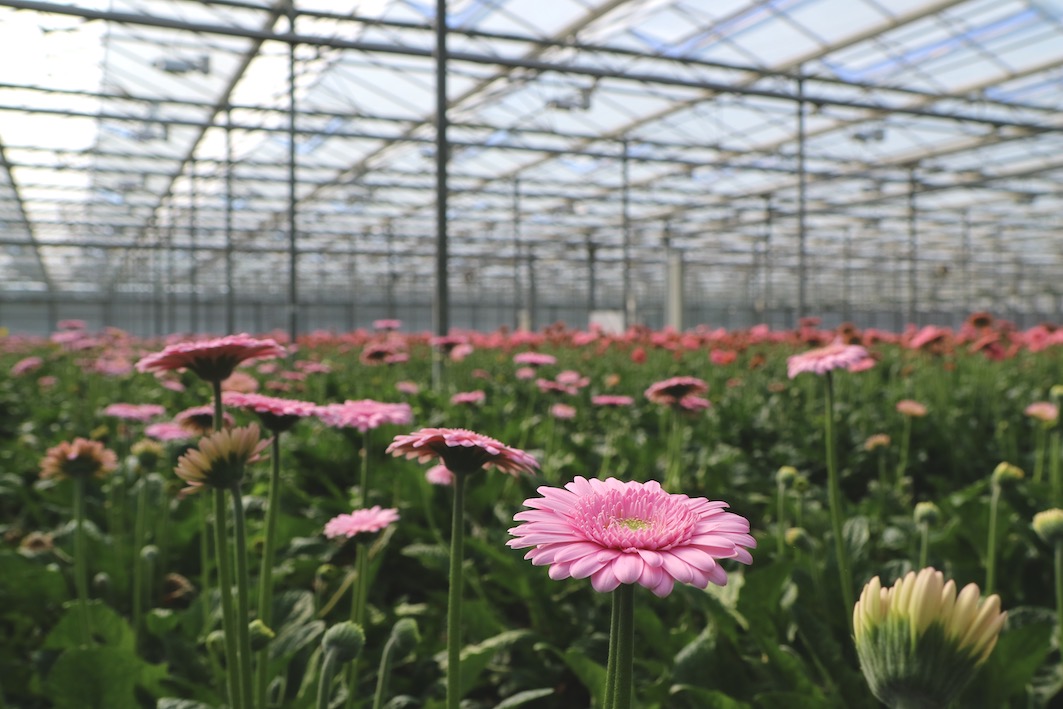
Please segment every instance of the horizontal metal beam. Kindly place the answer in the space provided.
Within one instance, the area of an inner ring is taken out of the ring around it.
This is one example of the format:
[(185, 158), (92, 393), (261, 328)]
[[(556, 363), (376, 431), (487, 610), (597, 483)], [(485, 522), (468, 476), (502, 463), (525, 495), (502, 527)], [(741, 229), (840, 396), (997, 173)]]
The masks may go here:
[[(3, 0), (0, 5), (20, 9), (59, 14), (120, 23), (268, 41), (432, 59), (433, 49), (294, 33), (282, 33), (211, 23), (193, 22), (151, 15), (104, 10), (33, 0)], [(773, 90), (714, 81), (690, 79), (646, 72), (618, 72), (597, 67), (460, 51), (448, 51), (449, 61), (515, 68), (658, 85), (681, 87), (721, 94), (742, 95), (791, 102), (799, 100), (795, 92)], [(827, 95), (806, 93), (802, 99), (812, 106), (836, 106), (882, 113), (906, 114), (927, 118), (989, 126), (1017, 128), (1033, 132), (1052, 132), (1060, 130), (1060, 126), (1048, 123), (981, 116), (974, 113), (943, 112), (925, 108), (886, 104)], [(877, 89), (885, 93), (890, 91), (889, 86)]]

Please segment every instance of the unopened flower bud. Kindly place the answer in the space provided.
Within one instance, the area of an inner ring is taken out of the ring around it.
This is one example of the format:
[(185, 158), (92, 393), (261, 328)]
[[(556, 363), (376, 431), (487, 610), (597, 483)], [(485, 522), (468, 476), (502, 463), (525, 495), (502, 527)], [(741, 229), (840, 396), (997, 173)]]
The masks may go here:
[(892, 443), (889, 434), (879, 433), (870, 436), (866, 439), (863, 446), (866, 451), (871, 452), (881, 448), (887, 447)]
[(131, 448), (131, 453), (135, 456), (140, 472), (149, 472), (155, 469), (159, 462), (165, 454), (165, 450), (161, 444), (150, 439), (143, 439), (133, 444)]
[(102, 571), (95, 574), (92, 580), (92, 587), (96, 595), (101, 596), (105, 596), (109, 594), (112, 588), (112, 577), (107, 573)]
[(206, 641), (206, 645), (209, 652), (216, 658), (224, 658), (225, 654), (225, 634), (223, 630), (215, 630), (208, 634)]
[(941, 572), (926, 568), (908, 574), (889, 588), (883, 588), (877, 576), (867, 584), (854, 608), (853, 624), (855, 641), (863, 674), (875, 696), (889, 707), (916, 707), (929, 709), (948, 706), (970, 680), (992, 652), (1007, 614), (1001, 611), (999, 595), (981, 599), (978, 585), (968, 584), (959, 594), (952, 579), (946, 582)]
[(272, 640), (276, 637), (276, 633), (270, 628), (260, 619), (254, 619), (249, 624), (250, 647), (253, 652), (257, 652), (266, 648)]
[(992, 482), (996, 485), (1003, 487), (1011, 485), (1021, 481), (1024, 477), (1024, 473), (1022, 469), (1017, 466), (1007, 462), (1002, 462), (997, 465), (992, 474)]
[(932, 502), (920, 502), (915, 505), (914, 516), (915, 524), (932, 526), (937, 524), (940, 519), (940, 509)]
[(808, 477), (804, 475), (798, 475), (793, 482), (793, 490), (799, 494), (802, 494), (808, 491), (810, 484)]
[(1063, 543), (1063, 510), (1056, 508), (1052, 508), (1038, 513), (1034, 515), (1032, 525), (1036, 533), (1047, 543), (1053, 545), (1058, 545)]
[(143, 561), (149, 563), (153, 563), (158, 559), (160, 552), (159, 548), (155, 545), (145, 545), (140, 552), (140, 556)]
[(412, 618), (400, 618), (393, 627), (390, 640), (393, 646), (394, 656), (398, 658), (404, 657), (414, 649), (420, 640), (419, 630), (416, 621)]
[(784, 487), (791, 487), (800, 474), (794, 466), (784, 465), (777, 470), (776, 477), (777, 482)]
[(807, 551), (811, 551), (814, 547), (813, 539), (804, 528), (798, 527), (791, 527), (786, 530), (784, 534), (784, 539), (787, 546), (798, 548)]
[(360, 626), (351, 621), (344, 621), (331, 627), (325, 634), (322, 641), (322, 645), (326, 653), (334, 652), (341, 663), (351, 661), (358, 657), (364, 645), (365, 639), (364, 633)]

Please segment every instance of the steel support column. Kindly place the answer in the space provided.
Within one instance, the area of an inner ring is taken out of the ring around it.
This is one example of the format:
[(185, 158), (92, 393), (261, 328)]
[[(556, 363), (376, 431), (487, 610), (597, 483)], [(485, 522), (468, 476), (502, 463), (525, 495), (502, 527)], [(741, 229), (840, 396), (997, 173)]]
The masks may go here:
[(907, 324), (917, 324), (918, 294), (918, 272), (917, 268), (918, 256), (918, 218), (916, 198), (918, 183), (916, 165), (912, 165), (909, 169), (907, 217), (908, 225), (908, 279)]
[(797, 92), (796, 110), (797, 114), (797, 227), (798, 248), (797, 261), (798, 296), (797, 317), (801, 318), (807, 316), (807, 301), (806, 228), (807, 206), (806, 141), (806, 119), (803, 75), (799, 75), (796, 82)]
[[(296, 131), (296, 42), (293, 38), (289, 43), (288, 112), (288, 188), (289, 274), (288, 309), (288, 325), (290, 342), (295, 343), (298, 332), (298, 305), (299, 301), (298, 284), (297, 215)], [(296, 15), (294, 0), (290, 0), (288, 7), (288, 19), (291, 36), (296, 37)]]
[(622, 147), (621, 164), (622, 178), (621, 193), (622, 223), (622, 304), (624, 316), (623, 321), (625, 330), (635, 324), (635, 299), (632, 291), (631, 274), (631, 254), (632, 228), (630, 216), (630, 180), (629, 141), (625, 138), (621, 143)]
[(586, 238), (587, 260), (587, 298), (588, 320), (597, 308), (597, 292), (596, 258), (598, 246), (594, 242), (589, 233)]
[(233, 172), (234, 167), (231, 120), (231, 108), (225, 108), (225, 155), (224, 178), (225, 201), (224, 214), (225, 244), (225, 284), (226, 288), (225, 303), (225, 327), (227, 335), (235, 333), (235, 304), (233, 262)]
[[(448, 170), (449, 147), (447, 136), (448, 121), (447, 106), (447, 0), (436, 0), (435, 30), (436, 132), (435, 140), (436, 162), (436, 252), (434, 296), (432, 316), (433, 330), (437, 336), (445, 336), (449, 331), (448, 233)], [(438, 355), (433, 358), (433, 380), (437, 387), (442, 384), (443, 360)]]
[(527, 315), (527, 299), (524, 290), (521, 272), (522, 247), (521, 232), (522, 221), (521, 216), (521, 192), (520, 181), (519, 177), (514, 177), (512, 195), (512, 230), (514, 255), (513, 259), (514, 299), (514, 326), (517, 330), (528, 328), (530, 319)]
[(194, 158), (189, 161), (189, 211), (188, 216), (190, 265), (189, 270), (189, 297), (188, 301), (189, 313), (189, 329), (192, 334), (198, 334), (200, 329), (199, 316), (197, 230), (197, 164)]

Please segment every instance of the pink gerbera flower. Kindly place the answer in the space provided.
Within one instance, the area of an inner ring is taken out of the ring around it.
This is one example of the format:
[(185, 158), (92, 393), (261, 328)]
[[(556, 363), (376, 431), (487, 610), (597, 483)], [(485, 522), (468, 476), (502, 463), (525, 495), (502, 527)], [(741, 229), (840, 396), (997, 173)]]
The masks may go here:
[(284, 356), (286, 352), (274, 339), (258, 340), (244, 333), (210, 340), (183, 342), (168, 346), (160, 352), (149, 355), (137, 362), (136, 369), (141, 372), (185, 369), (189, 369), (208, 382), (220, 382), (229, 377), (237, 365), (246, 361), (266, 359)]
[(140, 404), (116, 403), (108, 406), (103, 411), (104, 415), (126, 420), (131, 420), (141, 422), (146, 422), (166, 412), (164, 406), (153, 404)]
[(677, 408), (687, 412), (699, 412), (711, 408), (712, 404), (709, 400), (692, 394), (685, 396), (678, 401)]
[(349, 514), (341, 514), (328, 521), (324, 528), (324, 533), (327, 538), (345, 537), (350, 538), (359, 534), (374, 533), (382, 530), (399, 519), (397, 508), (382, 508), (377, 505), (367, 509), (358, 509)]
[(286, 399), (250, 393), (224, 392), (222, 402), (228, 406), (254, 411), (267, 429), (275, 433), (287, 431), (300, 419), (317, 414), (318, 405), (310, 402)]
[(570, 420), (575, 418), (577, 414), (576, 408), (566, 404), (560, 403), (555, 403), (550, 408), (550, 413), (555, 419), (564, 420)]
[(411, 396), (419, 394), (420, 390), (420, 386), (416, 383), (408, 380), (405, 380), (396, 382), (395, 387), (398, 392), (407, 395)]
[(627, 407), (634, 405), (634, 398), (624, 395), (596, 395), (591, 397), (591, 403), (596, 406), (607, 407)]
[(864, 347), (857, 345), (847, 345), (839, 340), (829, 345), (811, 350), (789, 357), (787, 361), (788, 377), (792, 379), (801, 373), (808, 372), (822, 375), (835, 369), (862, 369), (867, 368), (869, 359), (873, 362), (873, 358)]
[(726, 503), (664, 492), (657, 481), (645, 482), (576, 478), (563, 488), (539, 487), (540, 498), (527, 499), (524, 504), (532, 509), (517, 513), (513, 519), (524, 523), (508, 531), (515, 537), (506, 543), (513, 548), (533, 547), (524, 557), (537, 566), (548, 565), (551, 579), (590, 578), (595, 591), (610, 592), (622, 584), (639, 583), (661, 598), (670, 594), (676, 581), (704, 589), (710, 582), (723, 586), (728, 578), (718, 559), (732, 559), (748, 564), (753, 560), (748, 550), (757, 546), (745, 518), (725, 511)]
[(1024, 410), (1024, 414), (1029, 417), (1038, 420), (1047, 425), (1052, 425), (1059, 419), (1059, 410), (1058, 406), (1050, 402), (1040, 401), (1029, 404)]
[(189, 438), (194, 434), (185, 427), (178, 423), (172, 422), (162, 422), (148, 425), (144, 432), (146, 436), (156, 440), (165, 442), (169, 441), (182, 440)]
[[(206, 436), (214, 431), (214, 407), (210, 405), (200, 405), (202, 406), (191, 407), (177, 414), (174, 418), (174, 422), (192, 434)], [(234, 422), (231, 416), (226, 412), (222, 413), (222, 426), (226, 428), (231, 427)]]
[(552, 365), (556, 363), (556, 358), (548, 354), (531, 351), (515, 354), (512, 361), (516, 364), (534, 367)]
[(22, 359), (17, 362), (11, 367), (10, 372), (11, 376), (21, 376), (35, 371), (43, 366), (43, 358), (36, 356), (30, 356)]
[(928, 412), (927, 407), (923, 404), (917, 401), (910, 399), (902, 399), (896, 403), (895, 408), (902, 415), (913, 418), (922, 417), (926, 416)]
[(432, 484), (445, 486), (453, 484), (454, 479), (454, 475), (444, 464), (438, 464), (426, 469), (425, 476), (426, 481)]
[(671, 406), (677, 406), (684, 397), (701, 394), (708, 391), (708, 385), (704, 380), (689, 376), (677, 376), (653, 384), (645, 390), (645, 397), (654, 403)]
[(396, 456), (403, 456), (425, 462), (435, 459), (441, 459), (448, 469), (455, 473), (470, 473), (486, 467), (492, 467), (514, 475), (524, 472), (531, 474), (540, 466), (534, 457), (523, 451), (507, 446), (492, 438), (464, 429), (426, 428), (411, 434), (397, 436), (385, 451)]
[(450, 403), (456, 405), (476, 405), (483, 404), (486, 398), (483, 390), (476, 390), (472, 391), (455, 393), (450, 399)]
[(323, 423), (334, 428), (356, 428), (363, 434), (369, 430), (374, 429), (386, 424), (407, 425), (412, 422), (412, 408), (406, 403), (387, 403), (366, 399), (356, 401), (348, 400), (341, 404), (334, 404), (318, 407), (316, 414)]

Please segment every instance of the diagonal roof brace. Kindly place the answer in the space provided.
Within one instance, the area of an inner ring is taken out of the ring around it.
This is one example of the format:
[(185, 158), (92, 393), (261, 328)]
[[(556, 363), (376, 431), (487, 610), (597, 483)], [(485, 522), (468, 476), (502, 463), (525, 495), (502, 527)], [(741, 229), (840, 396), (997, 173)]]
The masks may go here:
[(53, 280), (40, 251), (40, 244), (36, 237), (34, 226), (30, 220), (10, 163), (7, 158), (4, 143), (0, 139), (0, 166), (7, 173), (16, 204), (20, 222), (25, 230), (30, 244), (33, 248), (35, 257), (41, 272), (43, 281), (49, 292), (55, 292), (55, 285)]

